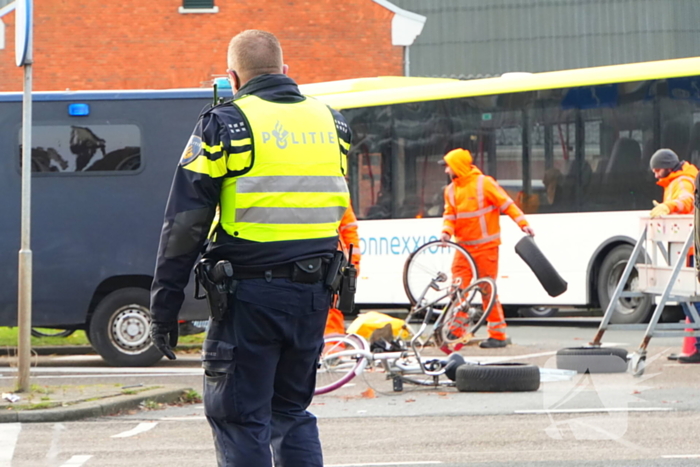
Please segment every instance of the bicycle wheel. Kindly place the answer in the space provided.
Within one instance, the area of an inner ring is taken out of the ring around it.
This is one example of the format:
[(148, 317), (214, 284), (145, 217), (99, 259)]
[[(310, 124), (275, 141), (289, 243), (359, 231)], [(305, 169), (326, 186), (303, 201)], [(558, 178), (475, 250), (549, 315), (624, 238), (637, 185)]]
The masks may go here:
[(46, 337), (67, 337), (71, 335), (75, 332), (75, 329), (68, 329), (68, 330), (48, 328), (31, 328), (30, 332), (32, 336), (39, 338)]
[(355, 335), (332, 334), (324, 337), (324, 348), (320, 356), (317, 369), (315, 395), (324, 394), (339, 388), (348, 382), (363, 370), (367, 363), (367, 347), (364, 340)]
[(472, 282), (478, 276), (476, 266), (472, 258), (465, 248), (453, 242), (442, 242), (436, 239), (421, 246), (408, 256), (404, 266), (403, 277), (404, 289), (412, 306), (424, 299), (428, 302), (438, 301), (439, 298), (447, 293), (447, 289), (453, 284), (454, 280), (452, 273), (454, 263), (458, 261), (471, 269)]
[(458, 299), (452, 301), (435, 327), (434, 337), (438, 346), (449, 345), (466, 342), (484, 325), (494, 306), (496, 294), (496, 285), (493, 279), (485, 277), (476, 280), (466, 288), (454, 292)]

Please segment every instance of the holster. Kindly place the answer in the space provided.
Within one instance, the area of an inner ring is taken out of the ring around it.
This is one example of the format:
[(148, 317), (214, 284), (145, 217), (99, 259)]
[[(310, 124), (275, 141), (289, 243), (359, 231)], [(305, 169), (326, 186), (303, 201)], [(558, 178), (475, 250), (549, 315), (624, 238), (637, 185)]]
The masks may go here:
[(353, 264), (348, 261), (343, 251), (337, 251), (331, 261), (326, 275), (325, 284), (332, 294), (337, 295), (336, 305), (339, 310), (345, 314), (350, 314), (354, 306), (354, 298), (356, 290), (356, 286), (357, 270)]
[[(202, 259), (197, 264), (194, 270), (196, 278), (195, 291), (195, 299), (201, 299), (206, 297), (208, 304), (211, 318), (218, 321), (223, 319), (228, 308), (228, 294), (234, 293), (237, 285), (237, 281), (233, 280), (233, 269), (229, 261), (223, 260), (216, 262), (210, 259)], [(200, 295), (199, 287), (200, 285), (205, 291), (204, 295)]]
[(324, 282), (325, 286), (334, 294), (338, 292), (341, 284), (343, 271), (347, 264), (347, 259), (342, 251), (336, 251), (328, 266), (328, 268)]
[(354, 307), (354, 299), (356, 291), (356, 286), (357, 270), (352, 263), (348, 263), (347, 267), (343, 270), (342, 278), (338, 295), (337, 308), (344, 314), (351, 314)]

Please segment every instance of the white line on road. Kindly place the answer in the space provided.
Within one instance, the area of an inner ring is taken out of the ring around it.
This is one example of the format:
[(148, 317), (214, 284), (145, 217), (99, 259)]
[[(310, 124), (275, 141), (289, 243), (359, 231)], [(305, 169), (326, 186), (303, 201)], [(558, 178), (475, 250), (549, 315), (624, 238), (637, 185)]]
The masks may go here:
[(647, 408), (608, 408), (602, 407), (600, 408), (565, 409), (547, 410), (548, 409), (531, 410), (523, 410), (513, 411), (517, 414), (556, 414), (579, 413), (595, 413), (618, 412), (648, 412), (671, 411), (674, 409), (670, 408), (651, 407)]
[(442, 464), (442, 461), (412, 461), (410, 462), (391, 462), (369, 463), (338, 464), (330, 464), (325, 467), (360, 467), (383, 466), (392, 466), (399, 465), (412, 466), (431, 465)]
[(206, 420), (206, 416), (192, 416), (188, 417), (163, 417), (159, 418), (159, 420), (164, 421), (191, 421)]
[(75, 455), (70, 458), (67, 462), (61, 465), (61, 467), (79, 467), (83, 465), (91, 458), (92, 458), (92, 455)]
[(61, 433), (66, 430), (64, 423), (56, 423), (53, 427), (51, 441), (50, 445), (45, 457), (49, 465), (55, 465), (60, 450), (59, 446), (61, 438)]
[(665, 455), (660, 457), (663, 458), (668, 458), (666, 459), (677, 458), (679, 459), (684, 458), (700, 458), (700, 454), (689, 454), (687, 455)]
[(0, 424), (0, 467), (11, 467), (11, 463), (14, 453), (15, 448), (21, 429), (21, 423), (8, 423), (6, 424)]
[(130, 430), (111, 436), (113, 438), (124, 438), (134, 436), (143, 433), (152, 429), (159, 423), (157, 422), (143, 422), (145, 423), (140, 423), (134, 428)]

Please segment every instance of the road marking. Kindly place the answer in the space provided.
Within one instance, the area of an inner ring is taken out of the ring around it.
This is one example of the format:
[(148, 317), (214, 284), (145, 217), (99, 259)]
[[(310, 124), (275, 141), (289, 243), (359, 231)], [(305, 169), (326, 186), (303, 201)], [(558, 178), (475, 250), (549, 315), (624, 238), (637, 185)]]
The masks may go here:
[(11, 467), (11, 463), (16, 445), (21, 429), (21, 423), (8, 423), (6, 424), (0, 424), (0, 467)]
[(676, 458), (700, 458), (700, 454), (689, 454), (687, 455), (665, 455), (660, 457), (663, 458), (669, 458), (667, 459)]
[(57, 462), (55, 462), (60, 450), (59, 448), (61, 433), (66, 430), (65, 425), (61, 423), (56, 423), (53, 427), (51, 441), (49, 448), (45, 457), (49, 461), (54, 461), (49, 463), (54, 466)]
[(523, 410), (513, 411), (517, 414), (556, 414), (579, 413), (595, 413), (618, 412), (655, 412), (672, 411), (675, 409), (669, 408), (652, 407), (648, 408), (606, 408), (593, 408), (571, 409), (559, 409), (549, 410), (545, 409), (533, 410)]
[(414, 466), (429, 465), (444, 464), (440, 461), (412, 461), (410, 462), (391, 462), (369, 463), (338, 464), (330, 464), (325, 467), (359, 467), (382, 466), (393, 466), (397, 465)]
[(140, 423), (134, 428), (130, 430), (111, 436), (113, 438), (124, 438), (134, 436), (143, 433), (152, 429), (159, 423), (157, 422), (146, 422)]
[(61, 467), (78, 467), (84, 465), (89, 459), (93, 457), (92, 455), (75, 455), (70, 458), (67, 462), (61, 465)]
[(159, 420), (164, 421), (185, 421), (206, 420), (206, 416), (192, 416), (188, 417), (163, 417), (159, 418)]

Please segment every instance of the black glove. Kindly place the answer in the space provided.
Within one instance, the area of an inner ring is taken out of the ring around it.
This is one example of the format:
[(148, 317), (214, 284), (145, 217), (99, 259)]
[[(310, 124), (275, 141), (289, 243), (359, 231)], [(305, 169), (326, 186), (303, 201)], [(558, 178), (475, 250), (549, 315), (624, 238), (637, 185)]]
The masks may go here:
[(179, 334), (179, 325), (177, 321), (171, 322), (152, 322), (151, 327), (151, 336), (154, 346), (170, 360), (175, 360), (176, 357), (172, 350), (177, 345)]

